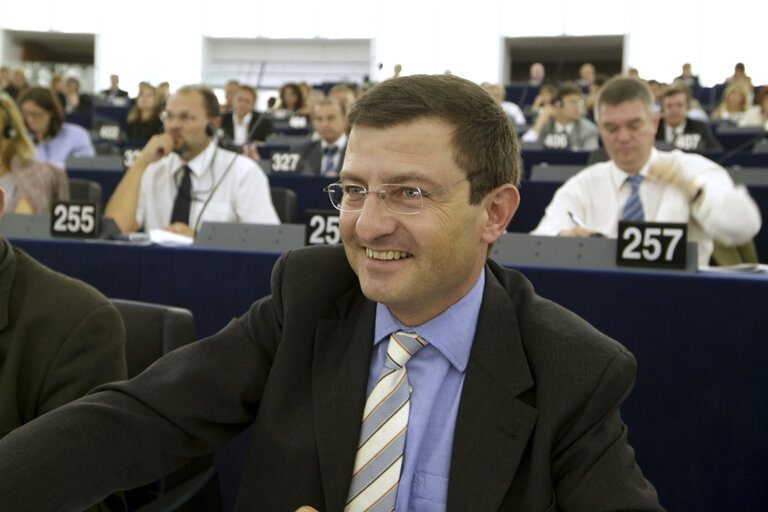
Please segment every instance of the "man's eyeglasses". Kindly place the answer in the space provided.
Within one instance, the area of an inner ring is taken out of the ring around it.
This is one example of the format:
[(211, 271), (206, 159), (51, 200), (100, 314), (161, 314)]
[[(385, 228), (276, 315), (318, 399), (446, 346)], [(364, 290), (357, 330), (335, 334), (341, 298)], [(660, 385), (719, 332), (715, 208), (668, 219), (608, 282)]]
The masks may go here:
[(392, 184), (384, 184), (380, 186), (380, 190), (367, 190), (364, 186), (357, 184), (334, 183), (322, 189), (328, 193), (332, 204), (335, 208), (343, 212), (361, 212), (368, 194), (376, 194), (382, 202), (386, 209), (393, 213), (409, 215), (419, 214), (422, 210), (424, 198), (448, 189), (468, 179), (464, 178), (458, 181), (430, 192), (426, 192), (415, 186)]
[(182, 123), (185, 123), (196, 120), (198, 117), (187, 112), (183, 112), (178, 114), (171, 113), (167, 111), (160, 112), (160, 118), (163, 123), (171, 122), (177, 120)]

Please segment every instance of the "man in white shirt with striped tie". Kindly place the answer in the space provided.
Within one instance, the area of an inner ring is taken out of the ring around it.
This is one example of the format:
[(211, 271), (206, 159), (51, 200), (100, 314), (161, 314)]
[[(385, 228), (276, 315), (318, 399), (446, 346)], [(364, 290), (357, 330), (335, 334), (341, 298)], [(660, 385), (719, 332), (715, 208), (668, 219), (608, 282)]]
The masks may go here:
[[(728, 246), (742, 245), (752, 239), (760, 231), (761, 219), (759, 209), (744, 187), (736, 187), (726, 170), (705, 157), (679, 151), (665, 152), (656, 150), (653, 146), (660, 116), (654, 107), (652, 93), (644, 81), (626, 77), (615, 77), (604, 84), (597, 101), (597, 122), (605, 149), (611, 159), (588, 167), (564, 183), (555, 194), (539, 224), (532, 234), (569, 236), (589, 236), (596, 233), (616, 238), (619, 220), (635, 220), (688, 223), (688, 240), (697, 242), (699, 266), (708, 265), (715, 239)], [(637, 205), (631, 205), (638, 200), (642, 206), (642, 217), (637, 216)], [(624, 215), (629, 209), (635, 214), (631, 217)], [(633, 181), (632, 176), (643, 176)]]

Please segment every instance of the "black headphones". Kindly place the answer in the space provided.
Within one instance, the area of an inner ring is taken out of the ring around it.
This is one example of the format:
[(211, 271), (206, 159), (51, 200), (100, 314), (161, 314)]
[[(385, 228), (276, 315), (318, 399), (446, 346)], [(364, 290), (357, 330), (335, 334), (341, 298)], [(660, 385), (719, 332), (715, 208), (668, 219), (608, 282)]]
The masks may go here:
[(205, 130), (206, 134), (206, 135), (210, 137), (215, 135), (217, 131), (217, 130), (216, 126), (212, 123), (209, 122), (206, 126)]

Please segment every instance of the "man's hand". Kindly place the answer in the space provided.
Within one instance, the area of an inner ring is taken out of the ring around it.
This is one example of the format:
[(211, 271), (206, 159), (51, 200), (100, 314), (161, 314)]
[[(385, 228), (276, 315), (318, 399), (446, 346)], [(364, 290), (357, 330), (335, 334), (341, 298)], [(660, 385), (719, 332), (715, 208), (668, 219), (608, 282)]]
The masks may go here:
[(256, 143), (251, 143), (243, 146), (242, 153), (243, 155), (248, 157), (256, 161), (260, 161), (261, 159), (260, 155), (257, 149)]
[(136, 160), (140, 160), (145, 166), (159, 160), (173, 151), (174, 145), (173, 139), (170, 134), (166, 133), (155, 135), (151, 138), (138, 155)]
[(699, 190), (699, 186), (695, 180), (695, 175), (689, 172), (681, 165), (679, 160), (674, 153), (659, 153), (657, 160), (653, 163), (649, 169), (649, 175), (659, 181), (669, 183), (682, 189), (687, 196), (691, 200), (695, 198)]
[(189, 237), (194, 238), (195, 232), (190, 226), (185, 223), (181, 222), (175, 222), (169, 226), (164, 230), (174, 233), (182, 235)]
[(580, 226), (577, 226), (571, 229), (560, 231), (557, 236), (581, 237), (598, 236), (605, 236), (600, 233)]

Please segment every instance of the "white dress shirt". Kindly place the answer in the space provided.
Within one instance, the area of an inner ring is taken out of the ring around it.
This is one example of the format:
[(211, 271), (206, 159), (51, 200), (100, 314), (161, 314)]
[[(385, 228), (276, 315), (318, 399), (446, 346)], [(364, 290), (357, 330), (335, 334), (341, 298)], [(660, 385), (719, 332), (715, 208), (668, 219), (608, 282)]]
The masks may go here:
[(239, 122), (237, 114), (233, 112), (232, 114), (233, 128), (233, 142), (240, 145), (245, 144), (247, 140), (249, 124), (253, 116), (253, 112), (250, 112), (244, 116), (242, 122)]
[[(211, 142), (205, 150), (186, 164), (191, 168), (192, 198), (189, 224), (194, 230), (199, 228), (198, 218), (204, 221), (235, 222), (265, 224), (279, 224), (279, 219), (272, 203), (269, 181), (259, 166), (251, 159), (223, 149)], [(135, 221), (146, 230), (164, 228), (169, 225), (173, 207), (185, 163), (178, 154), (172, 153), (160, 160), (148, 165), (142, 177)]]
[[(761, 228), (761, 217), (759, 209), (744, 187), (735, 186), (726, 170), (705, 157), (676, 150), (671, 153), (686, 170), (696, 175), (695, 181), (702, 187), (702, 196), (692, 203), (680, 187), (653, 179), (649, 174), (649, 167), (657, 159), (660, 152), (653, 148), (650, 158), (640, 172), (645, 177), (639, 189), (646, 221), (688, 223), (688, 240), (698, 242), (698, 266), (708, 265), (715, 239), (727, 245), (738, 245), (749, 242)], [(546, 210), (543, 218), (532, 234), (545, 235), (557, 235), (562, 231), (571, 229), (575, 226), (567, 213), (572, 212), (584, 222), (587, 228), (615, 238), (624, 206), (631, 192), (631, 185), (627, 181), (628, 174), (619, 169), (611, 160), (589, 166), (567, 181), (558, 189)]]

